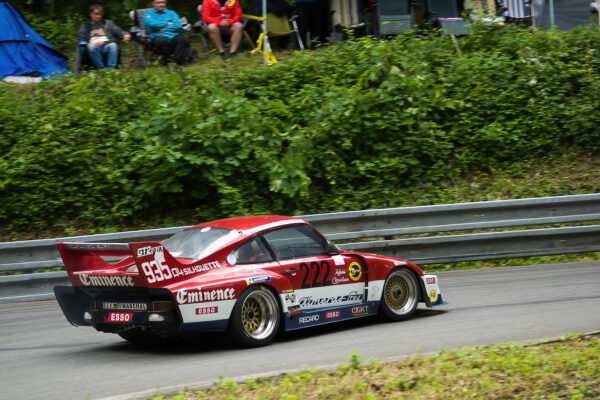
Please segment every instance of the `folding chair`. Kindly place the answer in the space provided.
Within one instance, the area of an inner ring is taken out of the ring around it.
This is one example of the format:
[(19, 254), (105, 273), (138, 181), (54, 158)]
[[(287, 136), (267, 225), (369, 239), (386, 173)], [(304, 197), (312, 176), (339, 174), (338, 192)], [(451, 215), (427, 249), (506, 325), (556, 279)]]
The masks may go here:
[(332, 26), (331, 39), (333, 43), (343, 40), (345, 31), (349, 29), (355, 31), (365, 28), (365, 23), (362, 19), (359, 10), (359, 0), (331, 0), (330, 4), (330, 8), (332, 11)]
[(409, 0), (378, 0), (375, 5), (375, 22), (374, 20), (375, 35), (380, 38), (384, 36), (398, 34), (406, 32), (410, 30), (414, 23), (414, 16), (412, 10), (411, 5)]
[[(279, 16), (271, 12), (268, 12), (266, 17), (267, 25), (267, 36), (270, 38), (290, 36), (295, 35), (298, 45), (301, 50), (304, 50), (304, 45), (298, 29), (296, 21), (297, 17), (296, 14), (289, 19), (287, 15)], [(260, 22), (264, 19), (258, 16), (247, 14), (243, 14), (244, 18)], [(246, 30), (243, 31), (246, 36), (248, 41), (253, 42)]]
[[(148, 63), (148, 59), (152, 62), (157, 62), (162, 60), (162, 56), (158, 52), (156, 48), (151, 45), (149, 36), (144, 27), (143, 18), (144, 14), (153, 8), (136, 9), (129, 12), (129, 16), (134, 25), (130, 29), (130, 33), (135, 44), (137, 52), (142, 64), (143, 68), (147, 68)], [(192, 32), (192, 25), (190, 24), (185, 16), (180, 16), (180, 20), (182, 25), (182, 32)], [(149, 53), (147, 58), (144, 53)]]
[[(83, 70), (97, 69), (95, 65), (92, 61), (87, 51), (87, 43), (79, 43), (75, 51), (75, 55), (73, 63), (73, 74), (78, 75)], [(121, 50), (119, 44), (119, 48), (117, 62), (117, 68), (121, 67)]]
[[(211, 53), (215, 51), (215, 49), (210, 49), (207, 40), (209, 36), (207, 27), (206, 23), (202, 20), (202, 4), (197, 6), (197, 12), (200, 19), (193, 25), (193, 31), (200, 34), (199, 36), (201, 40), (203, 51), (205, 53)], [(242, 23), (243, 25), (243, 32), (245, 36), (249, 41), (251, 47), (254, 47), (254, 45), (247, 35), (246, 31), (246, 27), (249, 19), (244, 16)], [(221, 37), (223, 44), (225, 47), (229, 46), (230, 37), (227, 33), (221, 32)]]

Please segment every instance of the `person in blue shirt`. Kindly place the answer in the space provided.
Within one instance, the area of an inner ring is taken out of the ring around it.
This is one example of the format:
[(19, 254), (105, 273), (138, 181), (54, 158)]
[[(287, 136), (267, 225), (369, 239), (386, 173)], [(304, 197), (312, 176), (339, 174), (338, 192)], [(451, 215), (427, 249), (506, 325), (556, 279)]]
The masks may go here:
[(183, 65), (194, 61), (194, 57), (190, 41), (188, 37), (180, 34), (182, 27), (179, 15), (174, 11), (166, 8), (167, 4), (167, 0), (153, 0), (153, 9), (144, 14), (143, 19), (144, 25), (151, 41), (151, 46), (155, 46), (165, 61), (172, 55), (174, 60), (178, 65)]

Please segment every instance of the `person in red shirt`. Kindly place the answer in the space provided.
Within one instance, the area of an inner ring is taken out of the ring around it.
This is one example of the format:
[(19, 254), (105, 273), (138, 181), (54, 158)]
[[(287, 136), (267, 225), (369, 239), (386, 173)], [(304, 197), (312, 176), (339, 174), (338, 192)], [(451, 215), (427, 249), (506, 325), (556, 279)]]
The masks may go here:
[(242, 11), (239, 0), (204, 0), (202, 7), (202, 20), (206, 23), (209, 37), (222, 58), (227, 57), (223, 47), (221, 34), (229, 34), (231, 38), (230, 55), (236, 55), (241, 42), (243, 27), (242, 22)]

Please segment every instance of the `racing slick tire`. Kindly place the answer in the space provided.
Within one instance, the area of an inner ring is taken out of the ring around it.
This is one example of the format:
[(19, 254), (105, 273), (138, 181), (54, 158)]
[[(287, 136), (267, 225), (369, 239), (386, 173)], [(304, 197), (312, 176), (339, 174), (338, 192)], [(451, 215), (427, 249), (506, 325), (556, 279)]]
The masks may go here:
[(418, 304), (419, 296), (419, 287), (417, 279), (413, 273), (406, 269), (396, 269), (389, 274), (384, 284), (380, 310), (381, 315), (386, 319), (394, 321), (399, 321), (409, 319), (415, 312)]
[(277, 332), (279, 327), (281, 316), (280, 308), (276, 299), (272, 292), (267, 288), (263, 286), (252, 286), (245, 290), (238, 299), (233, 309), (228, 329), (229, 336), (237, 343), (249, 347), (259, 347), (267, 344), (273, 339)]

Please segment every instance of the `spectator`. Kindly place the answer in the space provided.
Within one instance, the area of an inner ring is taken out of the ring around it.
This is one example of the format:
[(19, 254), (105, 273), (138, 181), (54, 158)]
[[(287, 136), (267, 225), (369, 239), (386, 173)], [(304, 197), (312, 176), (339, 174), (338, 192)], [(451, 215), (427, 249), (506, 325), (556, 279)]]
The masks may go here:
[(159, 54), (163, 57), (163, 62), (166, 63), (167, 59), (172, 55), (175, 62), (179, 65), (184, 65), (195, 61), (195, 54), (188, 37), (180, 34), (182, 27), (179, 15), (174, 11), (166, 8), (167, 4), (167, 0), (153, 0), (153, 9), (144, 14), (143, 19), (144, 25), (151, 41), (150, 44), (158, 49)]
[[(96, 4), (90, 7), (90, 21), (85, 22), (80, 28), (78, 32), (78, 37), (79, 45), (86, 45), (86, 49), (91, 60), (97, 69), (116, 68), (118, 62), (119, 50), (119, 44), (122, 39), (125, 43), (131, 39), (130, 34), (122, 30), (112, 21), (103, 19), (104, 9), (102, 5)], [(103, 59), (106, 58), (106, 63)]]
[(238, 54), (238, 49), (241, 42), (243, 29), (242, 20), (242, 11), (239, 0), (204, 0), (202, 8), (202, 20), (206, 23), (209, 37), (215, 47), (222, 58), (226, 58), (227, 56), (223, 47), (222, 35), (226, 36), (230, 35), (230, 56), (234, 56)]

